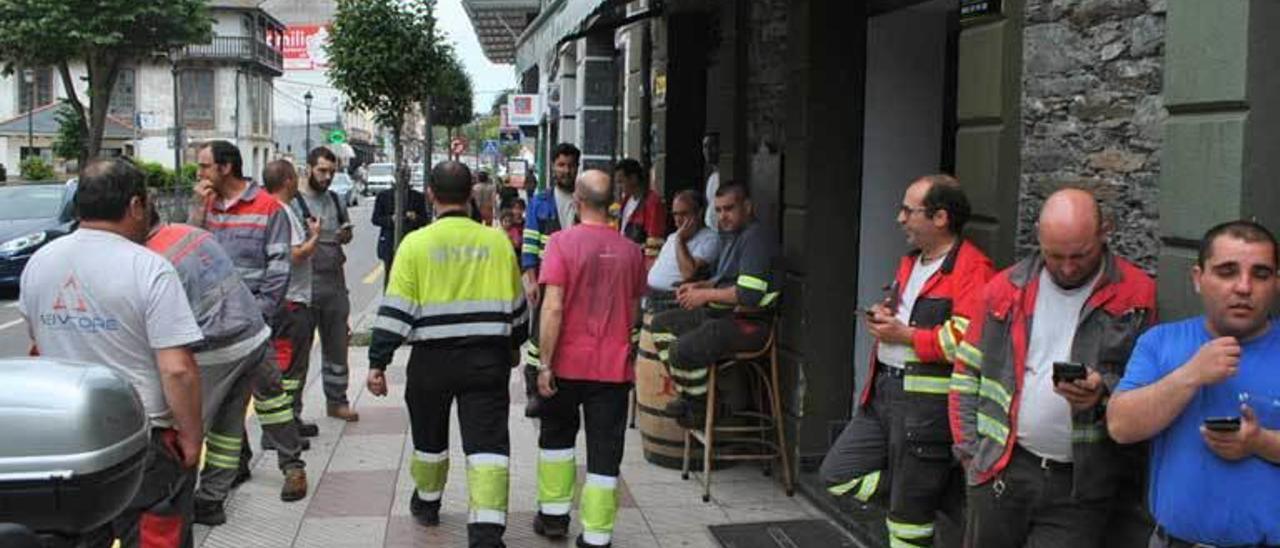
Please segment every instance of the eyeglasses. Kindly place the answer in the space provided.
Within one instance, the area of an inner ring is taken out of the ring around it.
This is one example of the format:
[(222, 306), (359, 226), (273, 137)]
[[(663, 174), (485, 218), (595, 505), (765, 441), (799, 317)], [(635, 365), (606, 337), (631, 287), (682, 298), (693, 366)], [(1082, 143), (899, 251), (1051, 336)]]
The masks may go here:
[(905, 216), (910, 216), (914, 213), (921, 212), (927, 212), (929, 208), (922, 207), (914, 208), (910, 206), (906, 205), (900, 205), (898, 208), (898, 213)]

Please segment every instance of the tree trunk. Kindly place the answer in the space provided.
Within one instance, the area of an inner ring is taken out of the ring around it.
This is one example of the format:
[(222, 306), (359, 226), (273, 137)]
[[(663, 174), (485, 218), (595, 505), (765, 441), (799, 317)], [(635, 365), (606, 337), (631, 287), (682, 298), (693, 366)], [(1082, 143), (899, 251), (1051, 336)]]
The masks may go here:
[(87, 150), (89, 130), (88, 123), (89, 118), (81, 101), (75, 89), (74, 84), (68, 63), (64, 61), (58, 64), (58, 68), (67, 98), (67, 102), (77, 114), (81, 125), (80, 129), (82, 134), (87, 137), (83, 142), (84, 146), (80, 152), (77, 161), (77, 165), (78, 169), (82, 169), (88, 159)]
[[(404, 235), (404, 221), (406, 205), (408, 178), (407, 167), (404, 157), (404, 149), (402, 140), (403, 124), (403, 118), (395, 120), (392, 126), (393, 149), (395, 156), (396, 174), (394, 190), (394, 237), (392, 255), (394, 255)], [(390, 272), (386, 272), (385, 276), (390, 277)]]

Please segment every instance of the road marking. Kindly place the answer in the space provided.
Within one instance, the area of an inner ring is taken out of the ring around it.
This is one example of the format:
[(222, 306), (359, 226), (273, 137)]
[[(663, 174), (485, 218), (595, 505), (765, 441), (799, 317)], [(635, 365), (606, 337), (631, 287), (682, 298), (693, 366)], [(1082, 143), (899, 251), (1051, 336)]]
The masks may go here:
[(11, 327), (24, 323), (25, 320), (21, 319), (14, 320), (0, 325), (0, 332)]
[(6, 304), (5, 307), (8, 308), (18, 308), (20, 305), (19, 301), (14, 301)]
[(384, 265), (380, 260), (376, 265), (362, 280), (365, 285), (369, 285), (375, 283), (383, 273)]

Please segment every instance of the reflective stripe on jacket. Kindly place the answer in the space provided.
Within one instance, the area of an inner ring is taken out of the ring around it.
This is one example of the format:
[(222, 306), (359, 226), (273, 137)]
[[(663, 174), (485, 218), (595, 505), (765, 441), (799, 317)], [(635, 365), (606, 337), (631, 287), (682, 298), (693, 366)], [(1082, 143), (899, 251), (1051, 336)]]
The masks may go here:
[(520, 260), (520, 267), (524, 270), (540, 267), (542, 255), (551, 235), (571, 224), (562, 222), (556, 205), (554, 188), (550, 186), (538, 192), (531, 198), (526, 214)]
[[(982, 484), (996, 477), (1007, 465), (1017, 440), (1016, 428), (1019, 400), (1024, 380), (1032, 317), (1043, 262), (1038, 253), (999, 273), (983, 290), (980, 305), (961, 344), (957, 348), (949, 403), (955, 451), (963, 459), (972, 459), (967, 471), (970, 485)], [(1099, 406), (1072, 416), (1072, 448), (1075, 497), (1085, 500), (1112, 496), (1120, 478), (1140, 473), (1142, 447), (1120, 447), (1110, 439), (1105, 426), (1105, 401), (1120, 379), (1138, 335), (1155, 322), (1155, 285), (1151, 278), (1129, 262), (1106, 251), (1103, 260), (1104, 271), (1083, 308), (1071, 348), (1071, 360), (1096, 369), (1103, 377), (1106, 392)]]

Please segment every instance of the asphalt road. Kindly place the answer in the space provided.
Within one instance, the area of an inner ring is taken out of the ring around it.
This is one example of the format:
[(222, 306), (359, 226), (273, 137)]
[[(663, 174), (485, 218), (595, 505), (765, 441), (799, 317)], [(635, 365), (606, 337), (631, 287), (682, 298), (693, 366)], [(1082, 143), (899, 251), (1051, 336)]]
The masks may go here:
[[(381, 294), (383, 276), (381, 263), (376, 256), (378, 229), (370, 223), (373, 201), (372, 197), (361, 197), (359, 206), (350, 209), (351, 221), (355, 227), (353, 240), (346, 248), (348, 260), (346, 266), (347, 285), (350, 291), (352, 325), (362, 322), (362, 315), (366, 313), (372, 314), (378, 298)], [(29, 346), (29, 339), (27, 327), (18, 310), (16, 292), (0, 293), (0, 358), (26, 356)]]

